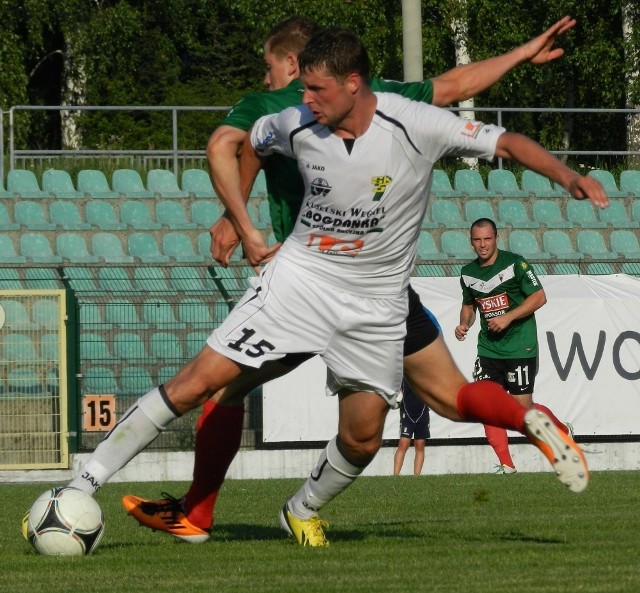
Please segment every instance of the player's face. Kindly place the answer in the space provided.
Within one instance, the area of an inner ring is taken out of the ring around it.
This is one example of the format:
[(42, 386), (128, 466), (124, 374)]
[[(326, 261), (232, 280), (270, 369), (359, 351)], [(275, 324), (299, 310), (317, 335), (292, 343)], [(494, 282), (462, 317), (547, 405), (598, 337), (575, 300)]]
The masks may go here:
[(339, 80), (329, 74), (326, 69), (302, 72), (301, 79), (305, 88), (302, 102), (309, 107), (318, 123), (331, 127), (339, 127), (340, 123), (349, 115), (353, 106), (353, 93), (348, 82)]
[(263, 83), (271, 90), (277, 90), (286, 87), (291, 81), (297, 77), (297, 58), (291, 54), (283, 56), (279, 56), (269, 51), (268, 43), (264, 48), (265, 77)]
[(491, 226), (475, 226), (471, 231), (471, 245), (478, 258), (481, 265), (489, 265), (493, 263), (497, 256), (497, 235)]

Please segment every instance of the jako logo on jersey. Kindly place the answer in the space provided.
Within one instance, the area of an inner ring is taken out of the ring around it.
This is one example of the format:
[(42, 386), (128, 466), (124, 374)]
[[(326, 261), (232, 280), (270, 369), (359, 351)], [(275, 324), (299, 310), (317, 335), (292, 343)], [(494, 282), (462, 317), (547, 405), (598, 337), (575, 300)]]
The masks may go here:
[(356, 240), (348, 241), (325, 235), (311, 234), (307, 246), (312, 249), (320, 251), (330, 255), (336, 255), (354, 257), (362, 250), (364, 243), (362, 240)]
[(310, 191), (313, 196), (325, 196), (330, 192), (332, 188), (325, 179), (321, 178), (315, 178), (310, 185)]
[(392, 178), (388, 176), (384, 175), (385, 176), (374, 176), (372, 179), (373, 188), (374, 192), (373, 201), (379, 201), (389, 185), (391, 184)]
[(480, 131), (484, 125), (483, 123), (479, 122), (472, 121), (468, 121), (465, 125), (463, 129), (460, 133), (461, 135), (473, 138), (476, 138)]

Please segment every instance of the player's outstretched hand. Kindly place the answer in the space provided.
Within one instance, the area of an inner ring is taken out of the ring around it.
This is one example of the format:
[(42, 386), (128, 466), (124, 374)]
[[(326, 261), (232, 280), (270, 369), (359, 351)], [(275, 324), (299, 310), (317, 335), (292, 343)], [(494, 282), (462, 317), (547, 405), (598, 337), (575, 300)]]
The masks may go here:
[(571, 179), (567, 188), (572, 197), (579, 200), (588, 199), (597, 207), (601, 208), (605, 208), (609, 206), (609, 201), (605, 191), (601, 183), (594, 178), (589, 176), (583, 176), (577, 175)]
[(533, 64), (545, 64), (556, 59), (561, 57), (565, 51), (561, 48), (553, 47), (558, 37), (564, 34), (576, 24), (576, 20), (566, 16), (553, 25), (542, 34), (526, 43), (522, 47), (525, 53), (525, 60)]
[(214, 260), (224, 267), (229, 265), (233, 253), (240, 243), (239, 237), (233, 225), (226, 216), (223, 216), (213, 224), (209, 231), (211, 238), (211, 253)]

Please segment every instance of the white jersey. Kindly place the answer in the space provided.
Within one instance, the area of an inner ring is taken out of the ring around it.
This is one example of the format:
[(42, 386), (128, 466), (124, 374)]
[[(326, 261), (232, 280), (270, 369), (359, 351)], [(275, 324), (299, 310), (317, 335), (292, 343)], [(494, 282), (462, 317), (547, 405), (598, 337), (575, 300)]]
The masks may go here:
[(441, 157), (452, 154), (493, 159), (498, 138), (505, 128), (459, 118), (447, 111), (427, 104), (412, 101), (391, 93), (377, 93), (377, 108), (369, 129), (355, 141), (349, 152), (344, 140), (316, 121), (307, 106), (293, 107), (257, 120), (251, 134), (252, 145), (263, 155), (277, 153), (296, 158), (305, 184), (305, 196), (294, 229), (277, 254), (298, 265), (302, 273), (319, 277), (342, 290), (371, 297), (394, 295), (406, 290), (415, 259), (420, 228), (427, 206), (433, 166)]

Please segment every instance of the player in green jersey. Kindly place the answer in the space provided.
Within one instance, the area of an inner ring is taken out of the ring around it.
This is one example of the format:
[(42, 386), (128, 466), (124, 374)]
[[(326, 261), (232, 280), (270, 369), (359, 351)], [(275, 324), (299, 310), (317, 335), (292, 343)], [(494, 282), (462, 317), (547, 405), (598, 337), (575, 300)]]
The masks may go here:
[[(217, 494), (229, 466), (239, 447), (244, 414), (243, 397), (252, 389), (270, 377), (256, 376), (255, 382), (236, 385), (235, 404), (228, 400), (222, 405), (216, 405), (217, 396), (206, 402), (198, 422), (196, 437), (194, 479), (184, 500), (144, 501), (136, 497), (124, 497), (123, 502), (130, 513), (147, 526), (168, 532), (194, 543), (207, 540)], [(270, 92), (250, 94), (237, 103), (213, 134), (208, 144), (207, 153), (210, 168), (215, 174), (216, 191), (223, 196), (229, 189), (240, 182), (247, 200), (254, 180), (254, 175), (244, 173), (238, 155), (247, 132), (258, 118), (301, 103), (302, 95), (297, 58), (307, 41), (317, 30), (315, 23), (301, 17), (293, 17), (281, 23), (269, 32), (264, 42), (265, 84)], [(444, 106), (471, 97), (492, 85), (511, 69), (522, 63), (544, 64), (561, 56), (564, 50), (554, 47), (557, 38), (575, 25), (575, 21), (565, 16), (541, 35), (503, 55), (456, 68), (430, 80), (407, 84), (379, 79), (372, 80), (372, 89), (399, 92), (410, 98)], [(271, 156), (264, 163), (271, 219), (276, 239), (282, 242), (291, 231), (301, 204), (303, 185), (294, 160), (279, 156)], [(226, 266), (240, 241), (230, 221), (224, 216), (211, 227), (212, 255), (221, 265)]]
[[(473, 223), (470, 230), (471, 245), (478, 258), (462, 267), (460, 281), (462, 292), (462, 304), (459, 324), (454, 331), (457, 340), (464, 340), (478, 313), (480, 317), (480, 329), (478, 337), (477, 354), (473, 376), (475, 380), (491, 380), (498, 383), (524, 406), (528, 408), (535, 407), (545, 412), (563, 432), (568, 433), (568, 427), (560, 422), (548, 408), (533, 402), (533, 393), (537, 368), (538, 344), (535, 312), (546, 303), (546, 296), (540, 281), (527, 261), (521, 256), (508, 251), (498, 249), (498, 238), (496, 224), (490, 218), (480, 218)], [(485, 425), (485, 434), (499, 461), (497, 473), (507, 474), (515, 473), (515, 465), (509, 452), (507, 431), (503, 429)]]

